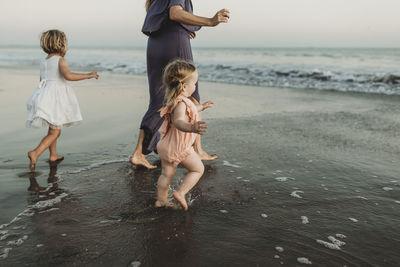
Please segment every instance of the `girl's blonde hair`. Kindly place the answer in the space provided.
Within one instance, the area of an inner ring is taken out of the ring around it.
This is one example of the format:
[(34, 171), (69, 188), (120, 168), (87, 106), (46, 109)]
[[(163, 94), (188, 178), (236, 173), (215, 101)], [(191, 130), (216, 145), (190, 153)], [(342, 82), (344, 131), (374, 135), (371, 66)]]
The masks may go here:
[(54, 29), (53, 29), (42, 33), (40, 40), (40, 45), (44, 52), (48, 54), (55, 53), (60, 53), (62, 57), (66, 54), (67, 50), (67, 39), (65, 33), (61, 31)]
[(145, 6), (146, 10), (146, 12), (147, 12), (149, 8), (153, 1), (154, 0), (146, 0)]
[(196, 68), (193, 63), (178, 59), (171, 62), (165, 67), (163, 75), (163, 84), (165, 88), (165, 94), (164, 101), (166, 106), (170, 107), (174, 107), (176, 104), (176, 100), (178, 96), (182, 93), (183, 89), (183, 84), (189, 80), (191, 76), (196, 70)]

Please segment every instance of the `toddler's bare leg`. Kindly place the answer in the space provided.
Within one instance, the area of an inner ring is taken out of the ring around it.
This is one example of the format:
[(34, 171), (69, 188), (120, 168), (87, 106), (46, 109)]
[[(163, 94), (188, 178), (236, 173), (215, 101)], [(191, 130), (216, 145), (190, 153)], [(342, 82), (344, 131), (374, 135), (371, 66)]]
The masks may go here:
[(155, 206), (157, 207), (170, 206), (170, 204), (168, 201), (168, 191), (170, 183), (171, 180), (176, 171), (177, 165), (177, 164), (166, 162), (168, 161), (162, 160), (162, 171), (157, 183), (157, 201), (155, 202)]
[(203, 174), (204, 172), (204, 166), (198, 154), (197, 153), (193, 153), (180, 163), (189, 171), (185, 176), (178, 190), (174, 192), (173, 196), (176, 200), (180, 202), (184, 210), (188, 210), (188, 206), (186, 201), (185, 196), (197, 183)]
[(30, 164), (29, 167), (31, 171), (34, 171), (37, 160), (42, 153), (48, 148), (49, 148), (52, 143), (57, 139), (61, 132), (61, 130), (55, 129), (50, 129), (49, 127), (48, 135), (43, 138), (38, 146), (33, 150), (28, 152), (28, 156), (30, 160)]
[[(56, 146), (58, 138), (57, 139), (53, 141), (54, 142), (50, 144), (49, 149), (50, 154), (49, 161), (52, 162), (60, 161), (64, 159), (64, 157), (57, 154), (56, 150)], [(50, 133), (50, 128), (48, 133), (49, 135)], [(61, 132), (60, 130), (60, 133), (58, 137), (60, 136)]]

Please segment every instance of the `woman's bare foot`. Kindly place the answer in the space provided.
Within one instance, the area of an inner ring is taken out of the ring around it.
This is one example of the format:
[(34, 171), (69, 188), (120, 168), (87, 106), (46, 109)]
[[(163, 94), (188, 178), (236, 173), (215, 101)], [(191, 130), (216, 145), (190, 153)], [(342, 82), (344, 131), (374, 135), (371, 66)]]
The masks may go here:
[(186, 201), (184, 195), (181, 194), (176, 191), (173, 193), (173, 197), (181, 204), (185, 211), (189, 210), (188, 209), (188, 206)]
[(139, 166), (143, 166), (149, 169), (154, 169), (158, 167), (150, 164), (147, 160), (143, 154), (138, 154), (134, 153), (130, 158), (130, 162), (134, 165)]
[(29, 168), (32, 173), (35, 169), (35, 166), (37, 161), (37, 157), (35, 152), (33, 151), (29, 151), (28, 154), (28, 158), (30, 159)]
[(207, 154), (205, 151), (199, 151), (201, 152), (197, 152), (197, 153), (199, 156), (201, 160), (208, 161), (214, 160), (218, 158), (218, 156), (216, 154), (212, 155)]
[(50, 156), (49, 161), (51, 163), (59, 162), (60, 161), (64, 160), (64, 157), (59, 155), (55, 155), (57, 156)]

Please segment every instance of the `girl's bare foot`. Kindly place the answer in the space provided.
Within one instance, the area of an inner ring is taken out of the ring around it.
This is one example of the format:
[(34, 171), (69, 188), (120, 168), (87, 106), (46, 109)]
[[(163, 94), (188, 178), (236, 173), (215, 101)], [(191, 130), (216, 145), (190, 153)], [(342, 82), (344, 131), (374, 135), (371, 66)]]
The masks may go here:
[(143, 154), (139, 154), (139, 155), (135, 153), (130, 158), (130, 162), (134, 165), (139, 166), (143, 166), (149, 169), (154, 169), (158, 167), (150, 164), (147, 160)]
[(173, 208), (176, 206), (171, 202), (167, 201), (163, 201), (157, 200), (155, 203), (155, 207), (159, 208), (164, 207), (169, 208)]
[(33, 151), (29, 151), (28, 153), (28, 157), (30, 160), (29, 168), (32, 173), (35, 169), (35, 167), (37, 159), (36, 153)]
[(173, 197), (181, 204), (185, 211), (189, 210), (188, 209), (188, 206), (186, 201), (184, 195), (181, 194), (176, 191), (173, 193)]
[(57, 156), (50, 156), (49, 161), (51, 163), (59, 162), (60, 161), (64, 160), (64, 157), (59, 155), (55, 155)]

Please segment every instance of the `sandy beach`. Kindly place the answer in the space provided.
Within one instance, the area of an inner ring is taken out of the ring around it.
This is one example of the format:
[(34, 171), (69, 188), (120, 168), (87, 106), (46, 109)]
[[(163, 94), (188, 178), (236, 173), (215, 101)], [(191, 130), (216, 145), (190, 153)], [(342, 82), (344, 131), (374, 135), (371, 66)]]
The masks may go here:
[[(28, 69), (0, 69), (0, 116), (2, 121), (0, 131), (0, 266), (283, 266), (397, 266), (399, 261), (400, 233), (400, 168), (398, 162), (400, 155), (400, 113), (399, 96), (245, 86), (200, 82), (201, 101), (214, 100), (215, 106), (202, 115), (210, 128), (202, 141), (207, 152), (219, 154), (219, 159), (205, 163), (206, 173), (191, 193), (189, 212), (153, 208), (157, 179), (162, 169), (148, 170), (132, 167), (127, 160), (136, 143), (140, 120), (148, 104), (147, 80), (145, 76), (101, 74), (101, 79), (71, 83), (79, 100), (84, 120), (81, 125), (63, 130), (58, 146), (58, 152), (66, 157), (59, 165), (48, 166), (46, 153), (40, 158), (35, 175), (29, 174), (26, 152), (36, 146), (46, 130), (25, 129), (26, 101), (39, 81), (39, 72)], [(185, 172), (179, 168), (172, 186), (176, 187)], [(150, 162), (161, 165), (156, 154), (149, 157)], [(43, 192), (31, 191), (43, 186)]]

